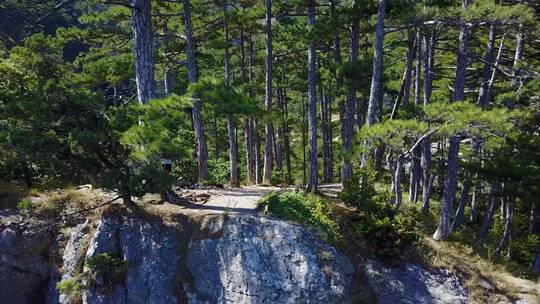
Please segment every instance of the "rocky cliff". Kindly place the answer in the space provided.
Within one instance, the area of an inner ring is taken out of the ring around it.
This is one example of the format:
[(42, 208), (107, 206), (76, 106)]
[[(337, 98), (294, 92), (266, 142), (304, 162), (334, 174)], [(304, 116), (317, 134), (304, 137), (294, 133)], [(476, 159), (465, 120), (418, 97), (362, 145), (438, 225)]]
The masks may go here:
[(93, 220), (76, 223), (70, 227), (52, 227), (44, 222), (13, 222), (0, 228), (0, 297), (8, 303), (240, 303), (347, 303), (354, 268), (347, 259), (312, 233), (296, 224), (250, 215), (229, 216), (225, 214), (178, 215), (166, 222), (161, 218), (116, 207)]

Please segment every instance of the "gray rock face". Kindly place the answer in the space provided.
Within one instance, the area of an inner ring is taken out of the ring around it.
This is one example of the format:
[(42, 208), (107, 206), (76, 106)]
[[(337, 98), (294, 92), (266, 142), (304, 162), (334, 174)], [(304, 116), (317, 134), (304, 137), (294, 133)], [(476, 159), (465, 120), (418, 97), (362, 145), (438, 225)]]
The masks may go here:
[(184, 257), (180, 249), (182, 243), (180, 231), (167, 227), (161, 223), (152, 223), (136, 218), (115, 219), (111, 218), (104, 218), (99, 221), (86, 255), (87, 259), (102, 253), (107, 253), (122, 259), (128, 263), (128, 269), (124, 282), (115, 285), (110, 288), (102, 278), (98, 278), (93, 287), (89, 291), (84, 293), (83, 298), (84, 303), (112, 303), (116, 304), (123, 303), (178, 303), (181, 297), (180, 293), (181, 287), (178, 280), (180, 262)]
[(38, 302), (43, 298), (49, 276), (50, 265), (48, 259), (48, 251), (51, 240), (51, 234), (47, 227), (43, 225), (29, 226), (24, 224), (10, 223), (9, 225), (0, 225), (0, 302), (5, 303), (33, 303)]
[(220, 236), (191, 242), (188, 258), (188, 266), (193, 277), (193, 291), (189, 295), (189, 303), (345, 303), (348, 298), (348, 293), (354, 269), (350, 262), (332, 247), (322, 242), (316, 237), (301, 227), (281, 221), (249, 216), (231, 218), (225, 223)]
[(406, 303), (468, 303), (468, 291), (451, 272), (445, 270), (429, 271), (419, 265), (411, 263), (407, 263), (394, 268), (388, 268), (377, 262), (373, 261), (369, 261), (365, 266), (365, 270), (369, 284), (376, 293), (379, 303), (383, 304)]
[[(0, 226), (0, 303), (42, 303), (55, 304), (86, 303), (92, 304), (155, 303), (347, 303), (352, 275), (355, 269), (348, 260), (314, 234), (297, 225), (282, 221), (246, 215), (227, 218), (223, 215), (204, 215), (194, 218), (179, 215), (173, 223), (165, 223), (159, 218), (120, 212), (109, 214), (94, 222), (89, 220), (74, 226), (56, 235), (45, 225), (29, 225), (12, 224)], [(91, 272), (88, 262), (105, 253), (128, 266), (126, 270), (113, 278)], [(82, 287), (80, 294), (62, 294), (56, 287), (58, 282), (67, 280)]]

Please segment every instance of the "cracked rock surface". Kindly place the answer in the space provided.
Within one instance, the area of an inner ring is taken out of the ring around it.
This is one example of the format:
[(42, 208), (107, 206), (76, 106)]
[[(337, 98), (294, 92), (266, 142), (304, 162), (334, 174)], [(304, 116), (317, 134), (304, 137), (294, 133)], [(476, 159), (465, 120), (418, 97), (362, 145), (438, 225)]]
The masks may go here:
[(191, 242), (188, 258), (188, 265), (193, 277), (193, 292), (190, 297), (190, 303), (347, 303), (349, 286), (354, 269), (350, 262), (332, 247), (324, 243), (312, 234), (299, 226), (285, 222), (250, 216), (234, 217), (225, 223), (220, 237), (214, 237)]

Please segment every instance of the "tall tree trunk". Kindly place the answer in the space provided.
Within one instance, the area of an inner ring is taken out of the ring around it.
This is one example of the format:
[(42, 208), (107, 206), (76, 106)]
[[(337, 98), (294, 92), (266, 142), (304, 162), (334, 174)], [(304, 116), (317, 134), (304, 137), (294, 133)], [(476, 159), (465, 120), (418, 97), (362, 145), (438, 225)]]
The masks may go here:
[(147, 103), (151, 98), (155, 97), (155, 85), (154, 74), (153, 51), (153, 36), (151, 20), (151, 0), (131, 0), (132, 12), (132, 24), (134, 45), (133, 45), (135, 56), (135, 67), (136, 77), (137, 95), (138, 101), (142, 104)]
[(416, 202), (419, 194), (420, 188), (420, 183), (422, 171), (421, 168), (421, 157), (422, 147), (419, 145), (412, 151), (411, 156), (410, 174), (409, 193), (409, 202)]
[(491, 23), (489, 31), (488, 41), (486, 51), (484, 58), (485, 62), (482, 73), (481, 84), (478, 97), (477, 104), (483, 107), (486, 106), (486, 95), (491, 74), (491, 65), (493, 62), (493, 57), (496, 35), (496, 28), (495, 23)]
[(277, 88), (276, 104), (278, 112), (280, 117), (279, 122), (277, 126), (274, 139), (274, 143), (275, 161), (277, 169), (281, 171), (283, 170), (283, 131), (284, 133), (283, 126), (283, 117), (284, 113), (283, 106), (284, 108), (283, 101), (283, 90), (282, 86)]
[(333, 170), (332, 147), (332, 137), (330, 119), (330, 107), (331, 109), (330, 100), (330, 96), (323, 89), (321, 96), (321, 127), (323, 142), (323, 181), (326, 183), (331, 183), (333, 180)]
[(425, 37), (425, 41), (424, 45), (426, 50), (424, 58), (424, 92), (423, 96), (424, 100), (424, 107), (430, 102), (432, 91), (432, 86), (434, 71), (433, 72), (434, 62), (435, 50), (436, 38), (436, 34), (434, 30), (429, 34), (429, 41), (427, 36)]
[(516, 36), (516, 45), (512, 69), (512, 86), (517, 86), (519, 82), (518, 79), (518, 66), (522, 58), (524, 45), (523, 32), (524, 25), (520, 23), (518, 32)]
[(378, 14), (375, 34), (374, 51), (373, 68), (368, 110), (367, 124), (371, 126), (375, 123), (375, 119), (378, 109), (378, 102), (381, 95), (381, 87), (382, 69), (383, 53), (384, 31), (385, 5), (385, 0), (378, 0)]
[(396, 160), (394, 176), (394, 181), (395, 207), (396, 211), (401, 205), (402, 201), (402, 197), (401, 180), (403, 174), (402, 172), (404, 164), (404, 157), (402, 153), (399, 153)]
[(469, 192), (471, 184), (471, 181), (469, 176), (467, 176), (464, 181), (460, 196), (460, 202), (456, 211), (456, 212), (453, 223), (452, 224), (452, 231), (459, 229), (459, 228), (463, 222), (465, 206), (466, 202), (467, 203), (469, 196)]
[(423, 190), (422, 199), (423, 197), (422, 206), (422, 212), (427, 212), (430, 206), (429, 203), (432, 187), (434, 176), (431, 176), (430, 172), (431, 166), (431, 142), (430, 137), (426, 137), (423, 141), (421, 145), (422, 149), (421, 158), (421, 165), (424, 183), (423, 184)]
[[(309, 171), (307, 189), (309, 191), (316, 191), (318, 183), (318, 160), (317, 137), (317, 98), (316, 93), (317, 81), (316, 46), (313, 40), (309, 42), (308, 53), (308, 63), (309, 67), (308, 78), (308, 117), (309, 139)], [(310, 0), (308, 7), (308, 26), (310, 30), (314, 28), (315, 24), (315, 0)]]
[(477, 184), (473, 186), (473, 190), (472, 193), (473, 193), (471, 201), (470, 220), (472, 223), (476, 223), (477, 219), (478, 199), (481, 191), (481, 185), (482, 184), (478, 183)]
[(266, 42), (266, 55), (265, 62), (266, 66), (265, 87), (265, 107), (267, 116), (267, 120), (265, 124), (265, 146), (264, 169), (263, 183), (271, 183), (271, 179), (273, 162), (273, 155), (272, 151), (273, 143), (273, 125), (270, 120), (270, 116), (272, 109), (272, 75), (273, 71), (272, 54), (272, 0), (265, 0), (266, 11), (265, 12), (265, 28), (267, 41)]
[(305, 108), (305, 103), (302, 96), (301, 101), (301, 113), (302, 125), (301, 129), (302, 133), (302, 140), (303, 164), (302, 169), (303, 167), (303, 185), (305, 185), (307, 181), (307, 176), (306, 172), (307, 168), (306, 157), (307, 136), (306, 135), (306, 123), (305, 119), (306, 115)]
[(487, 237), (493, 221), (493, 217), (498, 204), (500, 199), (498, 196), (498, 193), (500, 189), (500, 183), (495, 181), (491, 183), (490, 198), (490, 203), (486, 214), (482, 224), (480, 232), (478, 236), (478, 240), (482, 241)]
[[(208, 157), (206, 139), (201, 113), (202, 107), (201, 101), (196, 94), (193, 98), (193, 108), (192, 113), (195, 135), (197, 143), (197, 156), (199, 176), (199, 181), (204, 181), (208, 180), (208, 170), (207, 161)], [(189, 83), (196, 83), (198, 80), (198, 71), (196, 55), (196, 46), (191, 23), (191, 9), (189, 0), (183, 0), (184, 8), (183, 16), (184, 18), (185, 44), (187, 59), (187, 65), (188, 79)]]
[(256, 183), (256, 172), (255, 168), (256, 164), (255, 159), (255, 147), (253, 131), (253, 119), (248, 117), (245, 120), (245, 133), (246, 151), (247, 173), (247, 183), (252, 185)]
[(416, 56), (415, 77), (415, 91), (414, 100), (416, 105), (420, 105), (421, 83), (421, 78), (422, 56), (422, 36), (420, 30), (421, 29), (418, 29), (416, 35), (417, 46), (416, 47)]
[[(466, 71), (468, 64), (468, 51), (469, 29), (467, 24), (463, 24), (460, 29), (459, 38), (459, 43), (457, 59), (456, 66), (456, 72), (455, 77), (454, 88), (453, 101), (464, 101), (464, 95), (466, 79)], [(466, 11), (470, 0), (463, 0), (463, 10)]]
[(500, 43), (496, 59), (495, 60), (493, 71), (491, 72), (491, 76), (488, 82), (485, 93), (484, 92), (483, 102), (482, 106), (488, 105), (491, 101), (492, 97), (492, 91), (494, 84), (497, 72), (498, 67), (501, 59), (503, 48), (504, 45), (505, 35), (503, 35)]
[(531, 199), (531, 208), (529, 220), (529, 230), (528, 228), (529, 233), (534, 234), (540, 234), (540, 213), (539, 215), (540, 204), (537, 200)]
[(457, 135), (450, 138), (450, 143), (448, 151), (448, 155), (447, 174), (445, 188), (444, 190), (442, 206), (440, 214), (440, 221), (437, 229), (433, 236), (434, 240), (445, 240), (449, 237), (451, 230), (451, 218), (452, 206), (454, 201), (459, 169), (459, 157), (460, 139)]
[(288, 106), (288, 103), (286, 95), (286, 91), (284, 91), (283, 101), (284, 103), (284, 151), (286, 167), (286, 179), (287, 183), (291, 183), (292, 179), (291, 153), (290, 145), (289, 132)]
[(405, 69), (403, 74), (403, 78), (398, 95), (395, 100), (390, 119), (395, 119), (397, 116), (397, 112), (401, 104), (405, 105), (409, 104), (410, 88), (412, 73), (412, 64), (414, 56), (416, 44), (416, 39), (414, 35), (410, 32), (408, 34), (408, 49), (406, 57), (405, 65)]
[[(356, 81), (348, 81), (348, 92), (346, 102), (340, 101), (341, 130), (342, 142), (342, 162), (341, 177), (342, 187), (345, 187), (347, 181), (351, 181), (353, 174), (353, 170), (351, 161), (353, 144), (354, 128), (354, 121), (356, 101), (356, 97), (357, 85)], [(358, 59), (360, 24), (360, 14), (355, 14), (352, 20), (350, 38), (349, 63), (352, 65), (356, 64)], [(358, 5), (356, 0), (353, 5), (356, 9)], [(337, 33), (333, 36), (340, 37)]]
[(254, 121), (254, 125), (255, 149), (255, 167), (256, 183), (258, 184), (262, 182), (263, 178), (262, 169), (263, 167), (261, 163), (262, 158), (261, 151), (261, 137), (259, 131), (258, 119)]
[(515, 198), (509, 198), (505, 205), (506, 206), (504, 222), (504, 230), (498, 245), (493, 254), (495, 256), (499, 256), (502, 251), (507, 244), (511, 242), (512, 230), (512, 222), (515, 204)]
[[(255, 150), (253, 124), (253, 118), (249, 116), (245, 118), (245, 136), (246, 154), (247, 176), (247, 184), (251, 185), (256, 184), (255, 155)], [(242, 76), (243, 82), (251, 84), (253, 81), (252, 64), (253, 66), (253, 57), (251, 45), (251, 34), (249, 34), (248, 49), (248, 59), (249, 73), (246, 67), (245, 44), (245, 37), (243, 29), (241, 32), (241, 60)], [(250, 89), (248, 95), (253, 98), (253, 93)]]
[[(229, 151), (230, 173), (230, 182), (231, 186), (235, 187), (239, 187), (240, 183), (239, 177), (238, 158), (238, 154), (237, 141), (235, 129), (236, 129), (233, 114), (229, 113), (227, 115), (227, 123), (229, 142)], [(223, 11), (224, 17), (223, 21), (224, 33), (224, 58), (225, 80), (228, 85), (230, 84), (231, 80), (231, 70), (229, 58), (229, 48), (228, 25), (228, 2), (224, 0), (223, 5)]]

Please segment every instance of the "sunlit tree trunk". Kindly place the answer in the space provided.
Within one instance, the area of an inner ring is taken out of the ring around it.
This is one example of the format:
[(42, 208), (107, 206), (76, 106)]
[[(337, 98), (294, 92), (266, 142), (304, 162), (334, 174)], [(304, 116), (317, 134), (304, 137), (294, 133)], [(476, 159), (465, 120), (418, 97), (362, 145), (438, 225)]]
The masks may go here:
[(457, 136), (451, 136), (448, 152), (448, 158), (446, 182), (443, 195), (442, 207), (441, 207), (439, 224), (437, 229), (433, 236), (434, 240), (445, 240), (449, 237), (451, 230), (451, 217), (452, 207), (454, 200), (458, 177), (459, 165), (459, 158), (460, 138)]
[(478, 237), (480, 241), (484, 240), (487, 236), (491, 227), (493, 221), (493, 217), (499, 203), (500, 199), (498, 196), (498, 192), (500, 191), (500, 182), (494, 181), (491, 185), (490, 196), (490, 200), (488, 210), (483, 221)]
[[(347, 98), (345, 102), (340, 101), (341, 130), (342, 142), (342, 164), (341, 175), (342, 187), (344, 187), (347, 181), (351, 181), (353, 174), (353, 170), (351, 161), (353, 145), (354, 125), (354, 121), (356, 101), (356, 96), (357, 86), (356, 81), (349, 81)], [(358, 60), (360, 23), (360, 15), (356, 13), (352, 20), (350, 38), (349, 63), (353, 66)], [(356, 0), (354, 3), (355, 9), (358, 5)], [(335, 36), (339, 37), (336, 32)]]
[(485, 55), (484, 56), (485, 63), (483, 68), (481, 80), (481, 84), (478, 97), (477, 104), (481, 106), (486, 106), (486, 94), (488, 89), (488, 85), (491, 74), (491, 64), (493, 64), (493, 56), (496, 36), (495, 25), (493, 22), (490, 26), (489, 33), (488, 41)]
[(133, 45), (135, 56), (135, 66), (137, 95), (138, 101), (142, 104), (147, 103), (151, 98), (155, 97), (155, 85), (154, 74), (153, 51), (153, 36), (151, 20), (151, 0), (132, 0), (131, 3), (132, 9), (132, 13)]
[[(468, 46), (469, 40), (469, 29), (467, 24), (463, 24), (460, 29), (459, 38), (458, 56), (457, 57), (455, 78), (454, 87), (453, 101), (463, 101), (466, 81), (466, 71), (468, 64), (469, 50)], [(470, 0), (463, 0), (463, 10), (466, 11)]]
[[(208, 160), (207, 147), (204, 126), (201, 113), (202, 107), (201, 101), (197, 96), (193, 96), (193, 108), (192, 113), (195, 135), (197, 142), (197, 156), (199, 176), (199, 181), (204, 181), (208, 180), (208, 173), (207, 158)], [(196, 44), (193, 33), (191, 22), (191, 9), (189, 0), (183, 0), (184, 8), (183, 16), (184, 18), (185, 44), (187, 59), (187, 63), (188, 81), (195, 84), (198, 80), (198, 71), (196, 55)]]
[(497, 248), (495, 249), (494, 254), (496, 256), (500, 255), (505, 246), (511, 242), (512, 232), (512, 223), (514, 211), (515, 203), (515, 198), (509, 198), (505, 205), (506, 209), (504, 213), (505, 213), (504, 224), (504, 230), (500, 240)]
[(378, 0), (378, 10), (377, 23), (375, 31), (374, 53), (373, 68), (370, 92), (367, 123), (371, 126), (375, 123), (375, 120), (378, 109), (379, 99), (381, 96), (381, 87), (382, 69), (383, 53), (384, 31), (385, 5), (385, 0)]
[(436, 39), (436, 35), (435, 31), (431, 31), (429, 38), (426, 35), (424, 43), (425, 47), (424, 66), (424, 87), (423, 85), (424, 92), (423, 96), (424, 102), (424, 107), (430, 102), (432, 91), (432, 86), (434, 71), (433, 72), (434, 63), (435, 49)]
[(417, 43), (416, 48), (416, 52), (415, 81), (415, 91), (414, 100), (416, 105), (420, 105), (421, 103), (420, 95), (421, 95), (421, 82), (422, 54), (422, 36), (420, 30), (421, 29), (418, 29), (416, 35), (416, 39)]
[[(316, 95), (317, 79), (316, 48), (315, 42), (313, 40), (309, 42), (308, 51), (308, 63), (309, 67), (308, 78), (308, 118), (309, 140), (309, 170), (307, 188), (308, 191), (316, 191), (318, 184), (318, 160), (317, 137), (317, 97)], [(313, 29), (315, 25), (315, 0), (310, 0), (308, 6), (308, 28)]]
[[(266, 56), (265, 61), (266, 65), (265, 88), (265, 109), (269, 117), (272, 110), (272, 71), (273, 71), (272, 54), (272, 0), (265, 0), (265, 5), (266, 9), (265, 14), (266, 47)], [(273, 162), (273, 124), (268, 116), (265, 124), (265, 144), (264, 167), (263, 183), (271, 183), (271, 179)]]
[(410, 89), (412, 74), (412, 66), (415, 50), (416, 38), (410, 31), (408, 34), (408, 49), (405, 62), (405, 69), (403, 75), (403, 79), (400, 88), (400, 90), (396, 98), (392, 112), (390, 118), (392, 119), (397, 118), (397, 112), (401, 104), (406, 105), (409, 103)]

